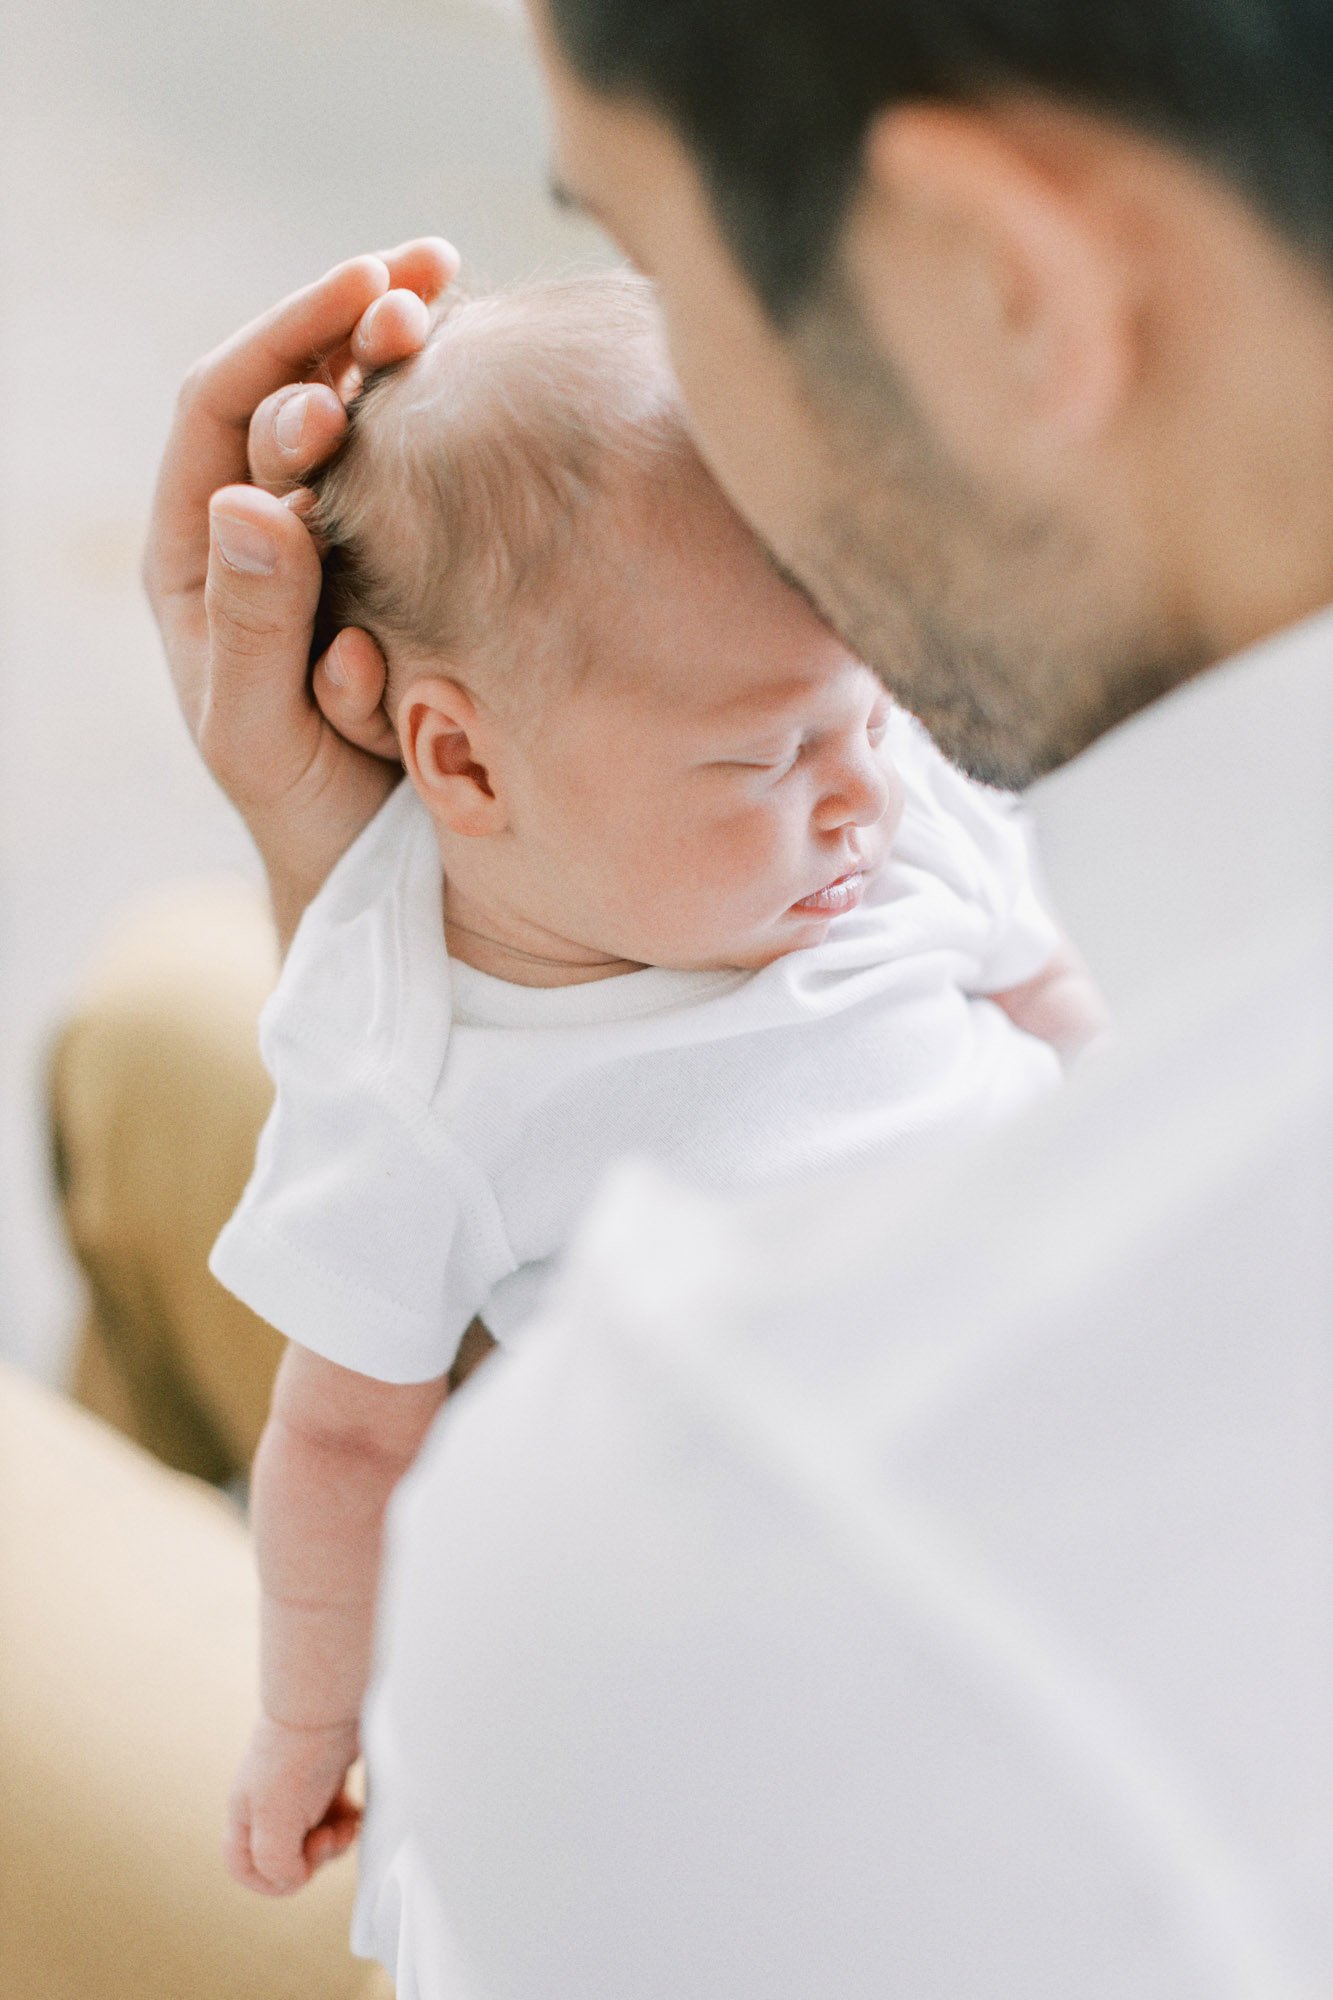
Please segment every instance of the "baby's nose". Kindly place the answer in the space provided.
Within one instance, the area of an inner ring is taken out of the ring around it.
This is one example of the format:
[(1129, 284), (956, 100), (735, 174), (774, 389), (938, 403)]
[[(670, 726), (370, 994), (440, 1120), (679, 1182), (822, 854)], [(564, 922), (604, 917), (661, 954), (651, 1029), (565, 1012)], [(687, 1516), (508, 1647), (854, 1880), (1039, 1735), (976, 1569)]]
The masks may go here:
[(822, 825), (832, 828), (850, 823), (860, 826), (872, 826), (884, 816), (890, 802), (891, 788), (887, 772), (880, 758), (867, 746), (865, 751), (844, 761), (838, 775), (838, 780), (823, 802), (819, 817)]

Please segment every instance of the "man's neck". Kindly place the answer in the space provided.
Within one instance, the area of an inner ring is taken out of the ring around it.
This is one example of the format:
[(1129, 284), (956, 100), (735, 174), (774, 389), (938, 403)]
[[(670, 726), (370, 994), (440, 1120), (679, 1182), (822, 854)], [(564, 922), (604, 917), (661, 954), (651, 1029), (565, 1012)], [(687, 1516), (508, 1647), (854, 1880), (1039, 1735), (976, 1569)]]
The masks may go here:
[(538, 988), (555, 988), (608, 979), (644, 969), (641, 964), (605, 955), (512, 915), (487, 907), (446, 881), (443, 904), (446, 947), (451, 958), (485, 974), (516, 985)]
[(1216, 259), (1211, 290), (1200, 280), (1193, 352), (1200, 363), (1194, 396), (1181, 398), (1186, 428), (1171, 441), (1182, 481), (1166, 502), (1160, 534), (1192, 581), (1194, 628), (1207, 638), (1212, 659), (1225, 660), (1298, 623), (1333, 601), (1333, 294), (1326, 272), (1303, 261), (1258, 225), (1248, 224), (1249, 264), (1237, 250), (1229, 268)]

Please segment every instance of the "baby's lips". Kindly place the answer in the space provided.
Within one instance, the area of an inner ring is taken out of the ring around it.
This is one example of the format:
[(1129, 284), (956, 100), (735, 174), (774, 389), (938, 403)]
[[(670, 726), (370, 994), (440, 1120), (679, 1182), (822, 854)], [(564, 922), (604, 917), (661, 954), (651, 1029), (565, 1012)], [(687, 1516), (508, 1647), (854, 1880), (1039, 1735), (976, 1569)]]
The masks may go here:
[(839, 914), (855, 906), (863, 896), (866, 877), (863, 867), (859, 865), (843, 872), (839, 877), (792, 905), (792, 909), (814, 914)]

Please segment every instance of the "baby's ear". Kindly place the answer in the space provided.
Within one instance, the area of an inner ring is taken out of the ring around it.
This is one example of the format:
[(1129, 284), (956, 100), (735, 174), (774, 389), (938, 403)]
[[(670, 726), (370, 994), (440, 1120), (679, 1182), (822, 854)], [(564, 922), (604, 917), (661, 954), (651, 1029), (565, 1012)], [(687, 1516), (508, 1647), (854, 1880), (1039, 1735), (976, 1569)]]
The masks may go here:
[(438, 824), (461, 837), (481, 837), (502, 832), (507, 824), (506, 810), (491, 781), (484, 754), (485, 725), (472, 698), (458, 683), (438, 676), (422, 676), (408, 685), (397, 705), (397, 727), (404, 765), (417, 792)]

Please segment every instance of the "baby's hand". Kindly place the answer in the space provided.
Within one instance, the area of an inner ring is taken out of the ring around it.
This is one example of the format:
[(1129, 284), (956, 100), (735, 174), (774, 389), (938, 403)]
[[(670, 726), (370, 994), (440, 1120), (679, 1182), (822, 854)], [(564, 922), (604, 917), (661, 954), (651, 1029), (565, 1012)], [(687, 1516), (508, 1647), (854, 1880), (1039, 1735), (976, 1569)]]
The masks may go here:
[(265, 1718), (259, 1721), (231, 1792), (224, 1852), (228, 1869), (237, 1882), (267, 1896), (289, 1894), (303, 1887), (320, 1866), (344, 1852), (356, 1838), (362, 1813), (345, 1791), (345, 1778), (358, 1753), (358, 1731), (355, 1722), (299, 1729)]

